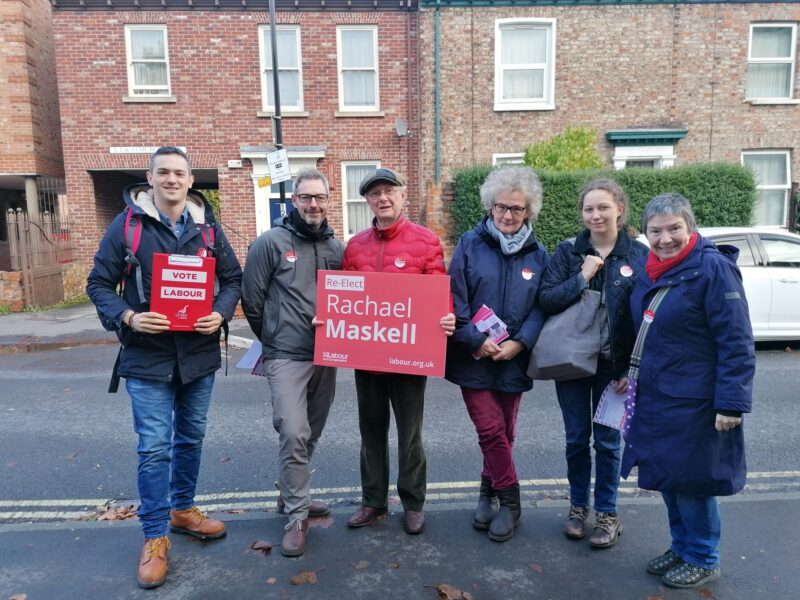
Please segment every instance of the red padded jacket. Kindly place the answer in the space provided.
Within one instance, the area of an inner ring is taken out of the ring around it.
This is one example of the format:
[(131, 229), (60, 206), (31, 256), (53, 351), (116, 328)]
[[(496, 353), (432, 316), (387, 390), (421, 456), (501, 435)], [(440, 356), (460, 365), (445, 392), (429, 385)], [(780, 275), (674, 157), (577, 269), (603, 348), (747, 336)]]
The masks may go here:
[(446, 274), (442, 249), (439, 239), (431, 230), (411, 222), (402, 216), (388, 228), (378, 228), (374, 221), (372, 227), (361, 232), (351, 238), (345, 250), (342, 269), (353, 271), (370, 271), (421, 274)]

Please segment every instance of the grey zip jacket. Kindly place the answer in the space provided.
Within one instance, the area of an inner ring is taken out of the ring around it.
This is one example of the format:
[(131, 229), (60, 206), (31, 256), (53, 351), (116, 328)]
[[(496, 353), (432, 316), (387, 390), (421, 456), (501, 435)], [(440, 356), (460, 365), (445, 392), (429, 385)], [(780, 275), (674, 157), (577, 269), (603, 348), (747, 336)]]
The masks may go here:
[(249, 248), (242, 283), (242, 308), (251, 328), (263, 344), (263, 359), (313, 360), (314, 348), (314, 328), (311, 321), (316, 312), (317, 270), (341, 270), (344, 245), (334, 235), (333, 229), (324, 223), (318, 239), (312, 239), (296, 229), (287, 215), (275, 221), (272, 228), (259, 236)]

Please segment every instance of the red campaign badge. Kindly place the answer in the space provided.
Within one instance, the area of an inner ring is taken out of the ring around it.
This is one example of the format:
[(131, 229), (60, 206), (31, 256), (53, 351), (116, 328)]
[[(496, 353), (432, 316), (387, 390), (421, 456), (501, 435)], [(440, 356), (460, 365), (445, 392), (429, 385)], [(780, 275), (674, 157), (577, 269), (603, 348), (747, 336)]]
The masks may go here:
[(623, 265), (620, 270), (620, 274), (624, 277), (631, 277), (633, 274), (633, 270), (630, 266), (626, 265)]
[(293, 263), (297, 260), (297, 256), (295, 251), (291, 250), (290, 250), (286, 252), (286, 258), (288, 262)]
[(523, 278), (527, 281), (527, 280), (531, 280), (533, 276), (533, 272), (529, 269), (528, 268), (524, 268), (521, 272)]
[(400, 257), (399, 257), (395, 259), (394, 264), (398, 269), (400, 269), (404, 268), (406, 263), (404, 259)]
[(655, 314), (654, 311), (647, 309), (649, 310), (644, 311), (643, 318), (646, 322), (651, 323), (654, 319)]

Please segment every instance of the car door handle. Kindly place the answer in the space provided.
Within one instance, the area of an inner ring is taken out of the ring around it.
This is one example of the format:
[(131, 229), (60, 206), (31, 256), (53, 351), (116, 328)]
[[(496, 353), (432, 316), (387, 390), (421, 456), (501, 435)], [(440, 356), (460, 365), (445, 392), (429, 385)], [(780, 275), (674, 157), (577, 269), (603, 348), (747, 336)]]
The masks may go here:
[(797, 279), (793, 279), (781, 278), (780, 277), (779, 282), (784, 283), (798, 283), (798, 281)]

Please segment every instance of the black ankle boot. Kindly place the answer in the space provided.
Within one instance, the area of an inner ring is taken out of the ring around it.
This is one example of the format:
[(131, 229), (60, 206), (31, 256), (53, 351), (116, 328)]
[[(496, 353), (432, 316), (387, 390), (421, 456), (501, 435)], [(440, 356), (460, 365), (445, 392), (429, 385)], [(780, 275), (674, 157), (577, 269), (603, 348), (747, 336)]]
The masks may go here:
[(521, 516), (520, 496), (519, 483), (511, 487), (495, 491), (499, 499), (500, 507), (498, 513), (491, 522), (488, 535), (491, 540), (499, 542), (504, 542), (510, 540), (513, 536), (515, 527), (519, 524)]
[(499, 501), (493, 489), (489, 478), (483, 477), (482, 476), (478, 503), (474, 513), (473, 522), (473, 528), (480, 530), (488, 530), (493, 519), (497, 515), (499, 507)]

